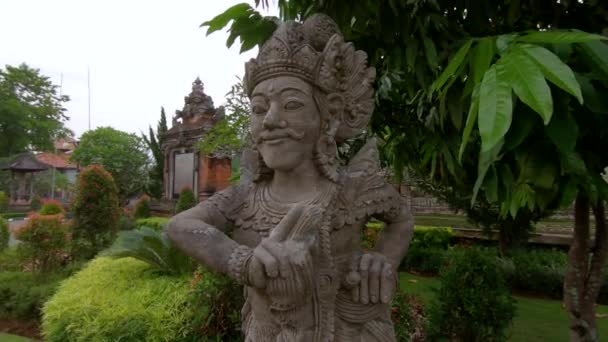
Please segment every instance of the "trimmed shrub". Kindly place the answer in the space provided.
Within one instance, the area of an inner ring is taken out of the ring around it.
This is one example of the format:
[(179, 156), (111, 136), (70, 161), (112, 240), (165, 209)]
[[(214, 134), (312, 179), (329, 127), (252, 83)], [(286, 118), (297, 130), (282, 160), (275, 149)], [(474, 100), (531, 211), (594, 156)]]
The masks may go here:
[(189, 320), (193, 310), (204, 310), (204, 308), (194, 308), (188, 304), (190, 275), (177, 277), (169, 276), (160, 276), (145, 263), (131, 258), (114, 259), (101, 257), (91, 261), (85, 269), (63, 282), (57, 292), (44, 306), (42, 326), (44, 340), (49, 342), (58, 341), (64, 342), (75, 341), (175, 341), (183, 340), (191, 334)]
[(385, 225), (381, 222), (372, 221), (367, 223), (364, 231), (361, 237), (361, 247), (365, 250), (369, 250), (374, 247), (378, 237), (380, 233), (384, 226)]
[(431, 336), (435, 338), (447, 337), (448, 339), (462, 341), (505, 341), (508, 337), (507, 332), (515, 315), (516, 308), (496, 261), (496, 255), (476, 248), (465, 249), (457, 248), (450, 252), (449, 260), (439, 273), (440, 285), (436, 291), (436, 295), (429, 309), (430, 329)]
[(17, 247), (9, 247), (0, 252), (0, 272), (11, 271), (22, 271), (22, 265), (20, 256), (18, 252)]
[(178, 213), (184, 211), (193, 207), (197, 204), (197, 201), (193, 192), (190, 188), (186, 187), (185, 186), (180, 192), (178, 200), (176, 205), (175, 212)]
[(9, 198), (7, 194), (5, 192), (1, 191), (0, 192), (0, 213), (3, 213), (7, 211), (8, 210), (9, 202)]
[(42, 201), (42, 206), (40, 210), (39, 209), (39, 214), (44, 215), (51, 215), (62, 214), (64, 211), (62, 205), (59, 201), (51, 199), (46, 199)]
[(426, 331), (427, 322), (424, 309), (424, 305), (421, 299), (415, 295), (407, 294), (400, 289), (396, 294), (392, 302), (392, 306), (391, 317), (394, 324), (397, 341), (402, 341), (421, 342), (426, 340)]
[(30, 210), (38, 212), (37, 211), (41, 209), (42, 203), (41, 199), (38, 195), (34, 195), (31, 200), (30, 203)]
[(77, 257), (91, 258), (98, 252), (108, 246), (114, 240), (118, 226), (120, 212), (117, 187), (111, 175), (101, 165), (90, 165), (80, 173), (78, 180), (78, 189), (73, 206), (74, 222), (73, 231), (74, 245), (73, 252)]
[(438, 227), (416, 226), (410, 244), (411, 247), (417, 247), (431, 249), (441, 249), (446, 250), (450, 245), (451, 240), (454, 236), (453, 230), (448, 227)]
[(135, 219), (146, 218), (150, 217), (151, 213), (150, 201), (150, 197), (144, 194), (138, 200), (135, 205), (134, 210), (133, 216)]
[[(506, 260), (503, 266), (503, 270), (511, 288), (517, 291), (528, 292), (546, 295), (554, 299), (559, 299), (563, 298), (563, 285), (567, 264), (567, 254), (561, 251), (555, 250), (516, 250), (511, 253), (511, 258)], [(507, 263), (512, 263), (512, 266)]]
[(226, 275), (213, 272), (201, 266), (197, 269), (191, 283), (191, 291), (188, 300), (191, 309), (189, 320), (191, 328), (191, 336), (192, 340), (213, 341), (235, 341), (242, 340), (241, 323), (241, 310), (244, 304), (243, 288)]
[(74, 264), (70, 267), (49, 273), (41, 274), (18, 271), (6, 271), (0, 272), (0, 317), (5, 317), (28, 320), (34, 319), (35, 320), (39, 319), (43, 305), (55, 292), (62, 280), (68, 277), (78, 269), (81, 265)]
[(62, 261), (66, 260), (68, 243), (70, 238), (68, 226), (64, 223), (62, 214), (54, 215), (45, 215), (33, 214), (25, 224), (15, 231), (15, 237), (21, 241), (17, 248), (24, 261), (31, 266), (32, 269), (45, 272), (60, 265)]
[(136, 220), (135, 225), (137, 229), (139, 229), (143, 227), (147, 227), (153, 229), (157, 231), (164, 231), (165, 226), (166, 226), (170, 219), (171, 218), (161, 217), (151, 217), (147, 218), (141, 219)]
[(10, 237), (9, 225), (7, 221), (4, 218), (0, 217), (0, 253), (8, 247), (8, 245)]
[(129, 216), (124, 214), (120, 216), (118, 224), (118, 230), (121, 231), (125, 231), (132, 230), (136, 228), (136, 224), (134, 220)]
[(119, 232), (118, 237), (111, 247), (102, 253), (102, 255), (117, 258), (131, 257), (144, 262), (163, 274), (178, 274), (191, 273), (193, 270), (193, 260), (176, 247), (164, 232), (159, 232), (143, 226), (141, 229), (128, 231)]
[(406, 270), (411, 272), (429, 275), (436, 275), (447, 260), (448, 251), (443, 249), (433, 248), (424, 248), (415, 244), (410, 247), (400, 266), (400, 269)]

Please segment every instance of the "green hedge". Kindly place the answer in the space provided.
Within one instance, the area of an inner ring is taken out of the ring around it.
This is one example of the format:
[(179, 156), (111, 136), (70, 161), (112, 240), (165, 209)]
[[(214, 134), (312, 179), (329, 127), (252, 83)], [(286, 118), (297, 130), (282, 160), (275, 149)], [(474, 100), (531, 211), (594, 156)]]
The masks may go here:
[[(4, 317), (20, 319), (38, 319), (40, 315), (43, 304), (54, 294), (61, 281), (65, 279), (81, 266), (75, 264), (65, 268), (42, 274), (21, 271), (18, 266), (14, 264), (9, 267), (3, 264), (0, 273), (0, 317)], [(13, 248), (0, 254), (0, 263), (10, 263), (16, 261), (16, 256), (10, 253)]]
[(1, 213), (0, 216), (8, 220), (8, 219), (19, 218), (25, 218), (27, 215), (27, 213), (23, 212), (9, 212), (5, 213)]
[(0, 252), (1, 252), (7, 248), (9, 243), (10, 235), (9, 227), (8, 223), (4, 218), (0, 217)]
[(101, 257), (90, 262), (86, 268), (71, 278), (62, 283), (58, 291), (44, 306), (42, 327), (45, 341), (160, 341), (179, 340), (189, 334), (188, 322), (190, 313), (186, 309), (189, 290), (189, 276), (174, 277), (160, 276), (152, 271), (148, 265), (140, 261), (130, 258), (113, 259)]
[(148, 217), (150, 218), (145, 218), (137, 219), (135, 223), (136, 228), (138, 229), (142, 227), (147, 227), (153, 229), (157, 231), (163, 231), (170, 218), (164, 217)]

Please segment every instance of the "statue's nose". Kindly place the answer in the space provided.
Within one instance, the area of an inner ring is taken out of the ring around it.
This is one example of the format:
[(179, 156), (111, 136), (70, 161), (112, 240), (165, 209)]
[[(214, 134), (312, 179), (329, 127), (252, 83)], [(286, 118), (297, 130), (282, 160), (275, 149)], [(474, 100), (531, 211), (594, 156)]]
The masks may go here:
[(282, 128), (286, 128), (286, 121), (282, 120), (278, 104), (274, 103), (270, 105), (270, 107), (264, 118), (263, 122), (264, 128), (271, 130), (271, 129)]

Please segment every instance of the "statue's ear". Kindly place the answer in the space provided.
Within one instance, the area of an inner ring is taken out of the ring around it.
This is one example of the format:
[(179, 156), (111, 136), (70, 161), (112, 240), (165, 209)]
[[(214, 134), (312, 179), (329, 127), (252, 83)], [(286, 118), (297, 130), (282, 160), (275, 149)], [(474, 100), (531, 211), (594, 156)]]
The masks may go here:
[(330, 135), (334, 136), (337, 129), (338, 129), (339, 125), (342, 120), (344, 109), (344, 98), (338, 93), (332, 93), (327, 96), (327, 111), (329, 114), (328, 130)]

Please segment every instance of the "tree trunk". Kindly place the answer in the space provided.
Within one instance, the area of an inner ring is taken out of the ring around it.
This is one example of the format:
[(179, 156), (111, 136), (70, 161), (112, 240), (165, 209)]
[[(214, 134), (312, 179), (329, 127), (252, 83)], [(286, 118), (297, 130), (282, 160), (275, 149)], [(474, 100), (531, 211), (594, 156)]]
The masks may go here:
[(607, 245), (608, 245), (605, 219), (604, 206), (602, 200), (592, 207), (596, 222), (595, 246), (591, 249), (590, 244), (589, 215), (590, 203), (586, 195), (579, 192), (576, 199), (575, 208), (575, 223), (573, 241), (568, 256), (568, 266), (564, 283), (564, 299), (570, 322), (570, 341), (599, 341), (595, 316), (595, 304), (601, 285), (603, 267), (608, 254)]

